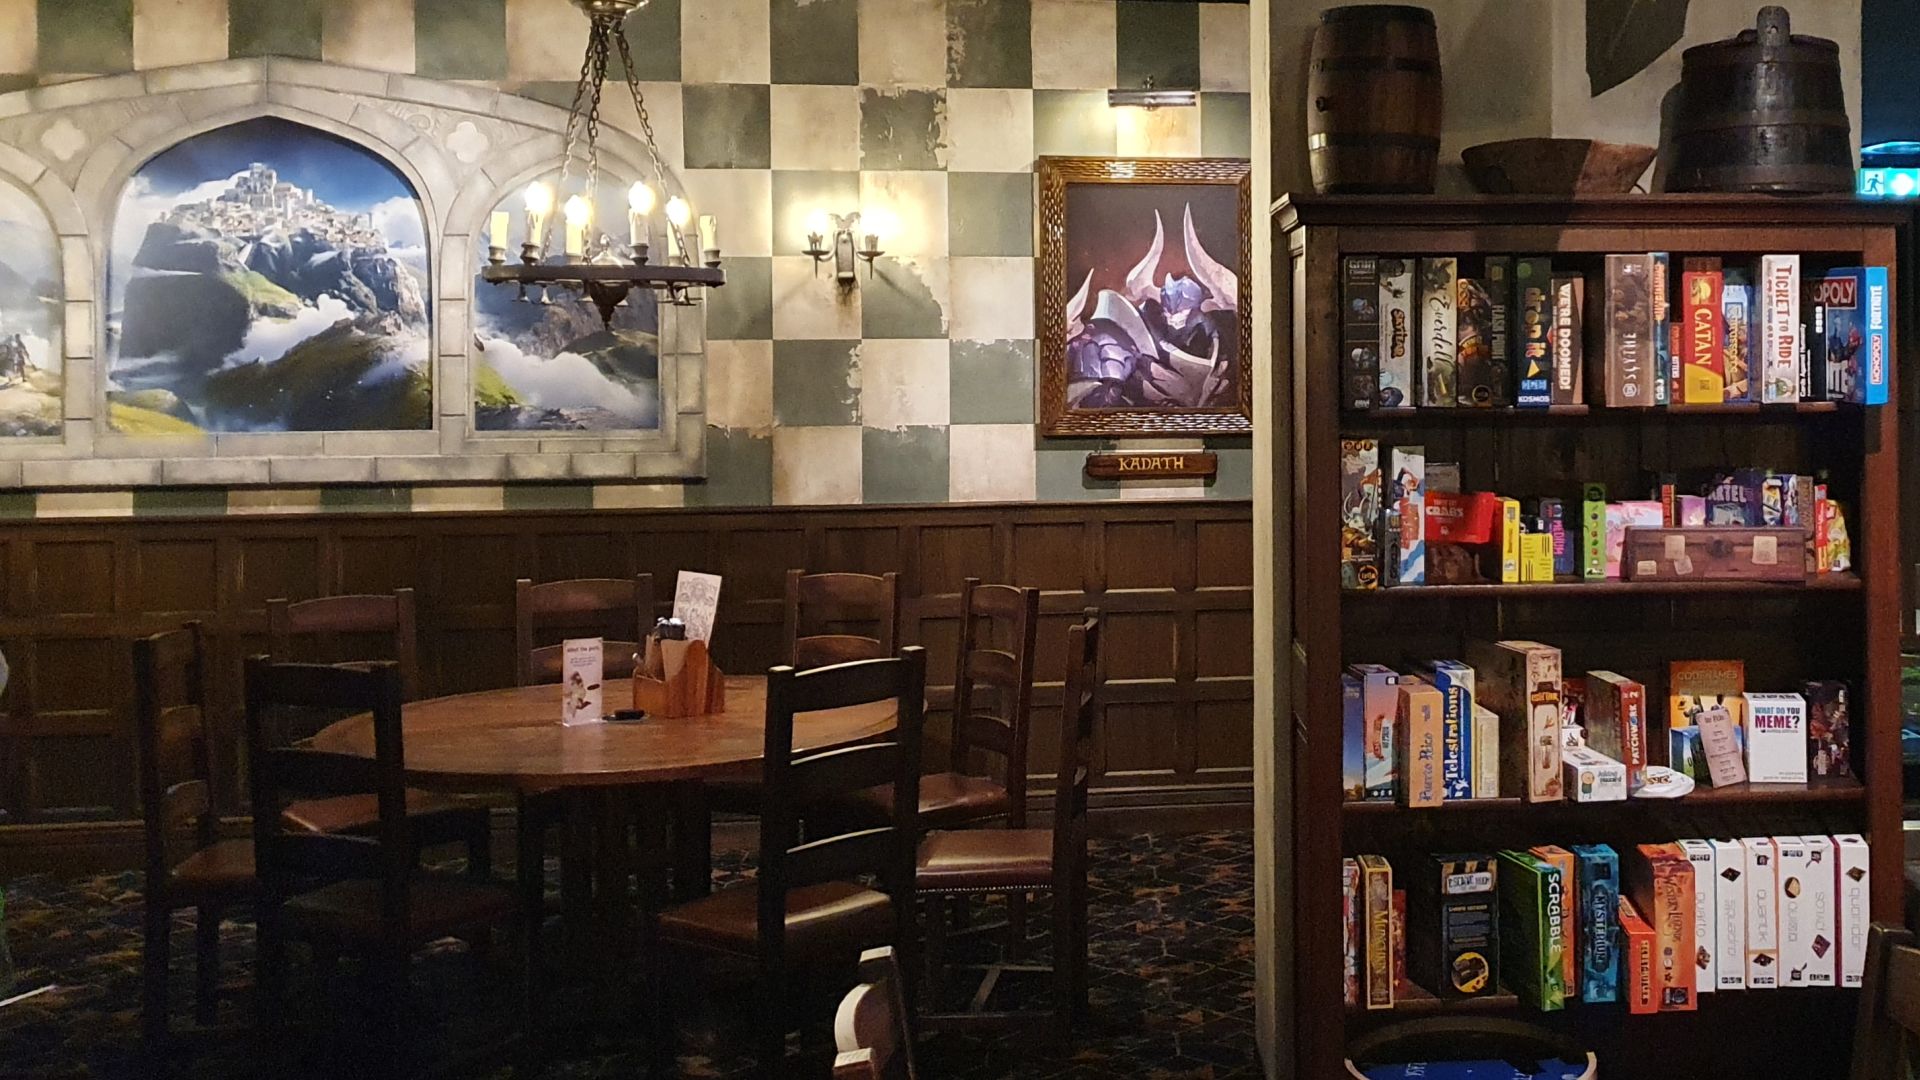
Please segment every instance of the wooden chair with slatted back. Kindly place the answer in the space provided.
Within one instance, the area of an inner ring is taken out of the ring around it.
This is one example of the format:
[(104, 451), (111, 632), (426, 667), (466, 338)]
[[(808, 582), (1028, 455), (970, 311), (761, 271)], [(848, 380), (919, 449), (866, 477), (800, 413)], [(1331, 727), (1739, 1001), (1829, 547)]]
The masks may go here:
[[(809, 574), (799, 569), (790, 569), (785, 589), (783, 654), (789, 664), (797, 670), (861, 660), (892, 657), (898, 640), (900, 615), (896, 573), (877, 575), (836, 572)], [(854, 630), (872, 630), (870, 636)]]
[[(295, 602), (284, 599), (267, 600), (268, 660), (278, 663), (305, 661), (368, 663), (374, 658), (347, 656), (346, 640), (384, 634), (392, 638), (391, 659), (399, 671), (406, 700), (415, 700), (420, 693), (415, 597), (412, 588), (401, 588), (390, 594), (357, 594), (324, 597)], [(491, 874), (491, 823), (486, 806), (439, 793), (407, 789), (407, 812), (415, 818), (414, 837), (426, 848), (452, 843), (465, 845), (471, 874), (481, 879)], [(287, 823), (315, 832), (364, 833), (373, 829), (378, 819), (378, 806), (369, 794), (300, 801), (286, 808)]]
[[(285, 1023), (287, 943), (294, 938), (311, 941), (322, 954), (352, 953), (366, 957), (377, 1068), (404, 1076), (408, 967), (413, 950), (449, 936), (480, 940), (497, 927), (513, 927), (518, 904), (511, 888), (418, 869), (414, 818), (406, 812), (401, 677), (392, 663), (342, 665), (276, 664), (259, 655), (245, 665), (246, 728), (256, 864), (259, 868), (258, 977), (263, 1025), (272, 1036)], [(375, 755), (372, 759), (274, 743), (281, 712), (369, 712), (374, 729)], [(350, 794), (371, 794), (379, 808), (376, 825), (369, 835), (318, 833), (287, 827), (282, 811), (292, 800)], [(519, 972), (524, 1016), (535, 938), (521, 928)]]
[(635, 655), (654, 621), (655, 600), (651, 574), (638, 574), (631, 578), (583, 578), (535, 584), (529, 579), (517, 579), (515, 609), (517, 685), (526, 686), (558, 682), (561, 678), (562, 648), (561, 644), (536, 645), (536, 632), (559, 628), (571, 632), (592, 629), (597, 633), (577, 633), (573, 636), (601, 636), (604, 640), (604, 670), (606, 679), (630, 677)]
[(1920, 1073), (1920, 950), (1911, 931), (1877, 922), (1869, 928), (1862, 988), (1858, 1006), (1851, 1080), (1909, 1080)]
[(842, 1001), (835, 1017), (834, 1032), (837, 1053), (833, 1068), (833, 1080), (917, 1080), (910, 1016), (902, 989), (902, 977), (892, 948), (883, 946), (866, 950), (860, 958), (859, 975), (861, 982)]
[(145, 849), (143, 989), (143, 1043), (151, 1054), (162, 1051), (170, 1030), (168, 1001), (170, 938), (174, 911), (196, 909), (196, 1021), (204, 1027), (213, 1024), (217, 1007), (220, 926), (224, 911), (253, 900), (255, 880), (252, 844), (244, 839), (219, 839), (214, 798), (207, 712), (209, 677), (203, 625), (193, 621), (181, 628), (134, 641), (133, 656)]
[[(915, 939), (913, 889), (918, 779), (924, 706), (925, 650), (910, 646), (896, 658), (851, 662), (798, 673), (790, 666), (775, 667), (768, 673), (762, 807), (756, 879), (665, 910), (652, 924), (648, 949), (656, 1071), (670, 1066), (672, 1024), (664, 981), (669, 970), (678, 978), (687, 968), (681, 959), (731, 961), (752, 966), (756, 1053), (761, 1076), (782, 1077), (792, 977), (802, 971), (818, 974), (853, 969), (864, 948), (890, 943), (910, 961)], [(888, 701), (895, 704), (897, 720), (892, 737), (797, 754), (793, 745), (795, 715)], [(896, 785), (895, 814), (884, 823), (837, 831), (809, 826), (806, 842), (800, 840), (799, 813), (804, 806), (887, 782)]]
[[(990, 964), (966, 1011), (925, 1013), (922, 1020), (930, 1028), (994, 1027), (1052, 1020), (1057, 1033), (1068, 1038), (1076, 1018), (1085, 1013), (1087, 997), (1087, 884), (1088, 800), (1095, 731), (1099, 715), (1101, 618), (1089, 609), (1081, 622), (1069, 628), (1067, 673), (1063, 695), (1059, 763), (1054, 792), (1054, 820), (1052, 829), (966, 829), (929, 832), (919, 851), (916, 888), (927, 899), (996, 893), (1012, 896), (1052, 892), (1051, 969), (1011, 963)], [(1050, 971), (1055, 984), (1055, 1000), (1051, 1011), (992, 1011), (987, 1008), (992, 990), (1004, 972)], [(941, 919), (929, 919), (928, 950), (937, 985), (942, 974)]]

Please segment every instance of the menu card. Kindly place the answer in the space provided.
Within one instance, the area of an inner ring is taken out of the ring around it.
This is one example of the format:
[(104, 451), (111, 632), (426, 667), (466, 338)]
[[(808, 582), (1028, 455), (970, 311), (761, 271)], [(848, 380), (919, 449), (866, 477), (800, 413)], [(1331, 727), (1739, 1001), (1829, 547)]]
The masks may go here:
[(721, 576), (697, 572), (681, 571), (677, 577), (673, 616), (686, 625), (686, 639), (710, 643), (722, 580)]
[(570, 726), (600, 721), (604, 715), (602, 696), (604, 645), (602, 638), (565, 640), (562, 647), (562, 724)]

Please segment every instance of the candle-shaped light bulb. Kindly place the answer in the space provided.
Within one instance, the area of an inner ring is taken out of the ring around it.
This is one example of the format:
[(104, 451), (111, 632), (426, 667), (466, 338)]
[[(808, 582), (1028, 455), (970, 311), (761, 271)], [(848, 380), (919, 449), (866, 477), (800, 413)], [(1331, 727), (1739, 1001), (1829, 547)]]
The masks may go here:
[(584, 252), (586, 231), (592, 219), (592, 210), (590, 202), (582, 195), (577, 194), (570, 197), (565, 204), (563, 210), (566, 224), (565, 243), (565, 254), (569, 256), (581, 256)]
[(678, 229), (684, 229), (691, 219), (691, 210), (689, 205), (683, 197), (675, 195), (666, 202), (666, 214), (670, 222)]
[(817, 210), (807, 217), (806, 227), (810, 248), (820, 249), (826, 237), (833, 232), (831, 220), (825, 210)]
[(628, 191), (629, 207), (630, 245), (639, 252), (650, 244), (650, 226), (649, 217), (655, 206), (655, 195), (651, 188), (643, 182), (635, 182)]
[(643, 182), (636, 182), (630, 188), (628, 194), (630, 212), (644, 216), (652, 213), (656, 204), (656, 196), (650, 186)]
[(711, 253), (717, 254), (719, 247), (718, 241), (717, 218), (713, 215), (701, 215), (698, 219), (699, 246), (704, 255)]
[(490, 215), (489, 242), (490, 248), (503, 249), (507, 246), (510, 217), (509, 212), (502, 210), (495, 210)]
[(548, 215), (552, 212), (554, 195), (551, 187), (543, 182), (536, 181), (530, 184), (525, 195), (525, 207), (528, 219), (528, 243), (536, 247), (543, 245)]

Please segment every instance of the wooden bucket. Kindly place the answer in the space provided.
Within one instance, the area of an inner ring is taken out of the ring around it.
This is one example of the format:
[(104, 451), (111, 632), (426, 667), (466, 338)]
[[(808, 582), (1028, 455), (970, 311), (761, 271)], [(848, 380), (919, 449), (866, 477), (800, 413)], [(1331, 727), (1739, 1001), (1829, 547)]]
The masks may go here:
[(1837, 45), (1831, 40), (1791, 33), (1787, 10), (1770, 5), (1759, 12), (1756, 29), (1743, 31), (1734, 38), (1688, 48), (1683, 55), (1682, 92), (1666, 186), (1670, 192), (1851, 193), (1855, 181), (1849, 118), (1845, 110)]
[(1406, 5), (1354, 5), (1326, 9), (1314, 35), (1308, 79), (1307, 124), (1309, 158), (1314, 188), (1321, 193), (1431, 193), (1434, 188), (1442, 122), (1441, 73), (1434, 17), (1428, 9)]

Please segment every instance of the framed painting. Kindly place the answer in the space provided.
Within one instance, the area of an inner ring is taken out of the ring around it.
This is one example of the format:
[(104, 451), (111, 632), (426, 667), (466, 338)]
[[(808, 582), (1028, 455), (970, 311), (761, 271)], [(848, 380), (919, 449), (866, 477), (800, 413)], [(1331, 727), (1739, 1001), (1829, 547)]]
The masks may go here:
[(1114, 437), (1244, 433), (1252, 431), (1251, 338), (1251, 173), (1248, 159), (1151, 159), (1044, 157), (1039, 160), (1040, 249), (1036, 286), (1040, 364), (1039, 414), (1043, 435)]

